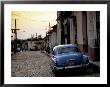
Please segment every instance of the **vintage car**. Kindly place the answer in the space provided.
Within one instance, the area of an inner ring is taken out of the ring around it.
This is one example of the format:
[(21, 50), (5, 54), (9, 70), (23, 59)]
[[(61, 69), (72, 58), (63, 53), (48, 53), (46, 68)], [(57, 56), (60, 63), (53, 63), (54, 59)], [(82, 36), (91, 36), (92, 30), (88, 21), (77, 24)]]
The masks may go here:
[(53, 50), (53, 55), (51, 59), (52, 59), (52, 64), (51, 65), (52, 71), (56, 71), (69, 69), (73, 68), (71, 69), (78, 68), (89, 66), (89, 60), (87, 56), (86, 56), (82, 53), (81, 52), (76, 45), (70, 44), (66, 44), (68, 45), (59, 45), (54, 47)]

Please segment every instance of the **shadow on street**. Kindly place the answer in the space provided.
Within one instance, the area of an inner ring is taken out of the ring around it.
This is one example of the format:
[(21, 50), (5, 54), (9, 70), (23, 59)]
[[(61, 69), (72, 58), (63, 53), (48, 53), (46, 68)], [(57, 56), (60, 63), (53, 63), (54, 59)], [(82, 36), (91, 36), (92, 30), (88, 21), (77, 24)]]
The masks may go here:
[(85, 68), (79, 69), (74, 69), (62, 70), (58, 72), (54, 73), (55, 77), (100, 77), (100, 76), (99, 72), (94, 71), (94, 70), (91, 66), (87, 69), (83, 69)]

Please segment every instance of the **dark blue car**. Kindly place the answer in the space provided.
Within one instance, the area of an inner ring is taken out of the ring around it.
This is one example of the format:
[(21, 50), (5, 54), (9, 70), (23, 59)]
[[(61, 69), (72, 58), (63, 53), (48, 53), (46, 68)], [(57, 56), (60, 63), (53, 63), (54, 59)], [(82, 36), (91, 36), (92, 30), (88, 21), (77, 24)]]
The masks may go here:
[(52, 70), (55, 71), (64, 70), (73, 68), (71, 69), (75, 68), (79, 68), (82, 67), (89, 66), (89, 60), (87, 56), (83, 55), (76, 45), (70, 44), (66, 44), (68, 45), (59, 45), (54, 47), (53, 50), (52, 63), (51, 67), (52, 65)]

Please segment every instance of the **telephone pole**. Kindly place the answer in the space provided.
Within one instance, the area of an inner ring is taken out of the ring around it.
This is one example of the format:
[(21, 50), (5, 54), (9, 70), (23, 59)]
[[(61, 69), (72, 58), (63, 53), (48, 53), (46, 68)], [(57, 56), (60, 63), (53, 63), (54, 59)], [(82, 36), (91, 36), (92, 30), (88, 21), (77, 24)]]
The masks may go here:
[(10, 29), (12, 30), (12, 34), (13, 32), (15, 36), (14, 37), (14, 53), (16, 53), (17, 49), (17, 30), (21, 30), (19, 29), (17, 29), (16, 26), (16, 18), (15, 21), (15, 29)]

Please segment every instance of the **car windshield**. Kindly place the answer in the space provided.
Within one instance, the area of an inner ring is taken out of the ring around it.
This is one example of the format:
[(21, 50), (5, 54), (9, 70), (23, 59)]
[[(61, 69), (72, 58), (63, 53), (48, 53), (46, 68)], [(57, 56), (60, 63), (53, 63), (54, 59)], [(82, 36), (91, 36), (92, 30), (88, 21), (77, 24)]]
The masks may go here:
[(58, 54), (66, 53), (75, 52), (80, 52), (78, 48), (76, 47), (61, 47), (63, 48), (59, 48)]

